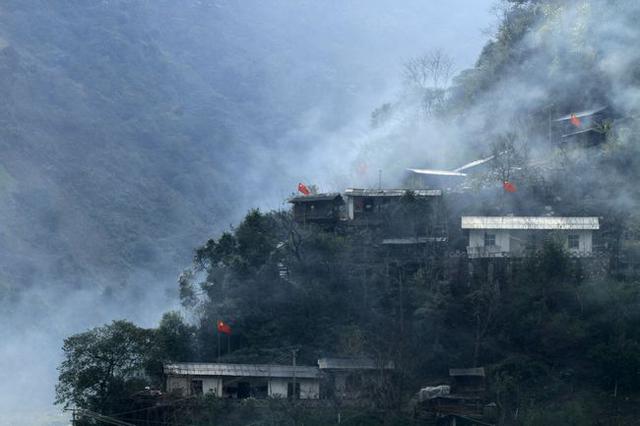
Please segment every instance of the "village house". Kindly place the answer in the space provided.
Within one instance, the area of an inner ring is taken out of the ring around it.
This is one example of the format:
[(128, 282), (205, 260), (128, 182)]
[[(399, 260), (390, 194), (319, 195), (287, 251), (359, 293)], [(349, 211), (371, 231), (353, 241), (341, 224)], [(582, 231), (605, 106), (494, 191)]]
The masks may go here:
[(209, 363), (171, 363), (164, 365), (167, 392), (185, 395), (194, 395), (211, 394), (223, 398), (241, 399), (250, 397), (259, 398), (282, 398), (319, 399), (319, 385), (320, 371), (317, 367), (309, 366), (244, 364)]
[(504, 257), (519, 257), (524, 256), (532, 249), (540, 248), (545, 238), (554, 236), (562, 243), (569, 253), (575, 256), (590, 256), (593, 252), (593, 231), (599, 230), (599, 217), (551, 217), (543, 216), (539, 217), (525, 216), (462, 216), (461, 221), (461, 229), (468, 231), (467, 255), (471, 258)]
[(394, 369), (393, 363), (377, 363), (373, 360), (369, 358), (322, 358), (318, 360), (318, 367), (322, 373), (324, 386), (322, 388), (324, 396), (331, 396), (341, 399), (358, 399), (363, 397), (367, 397), (366, 392), (367, 386), (373, 382), (377, 382), (383, 378), (385, 374)]
[(448, 384), (442, 384), (435, 386), (428, 386), (419, 390), (417, 397), (417, 403), (414, 414), (416, 418), (425, 422), (437, 419), (437, 424), (444, 425), (491, 425), (487, 421), (492, 421), (495, 415), (495, 403), (487, 403), (485, 370), (482, 366), (477, 368), (450, 369)]
[(442, 195), (442, 190), (424, 189), (409, 190), (405, 189), (363, 189), (349, 188), (345, 190), (347, 218), (352, 221), (359, 221), (365, 223), (375, 224), (381, 222), (382, 214), (388, 206), (396, 205), (400, 202), (401, 198), (411, 193), (414, 197), (422, 199), (439, 199)]
[(341, 219), (344, 209), (344, 202), (342, 196), (338, 193), (326, 193), (322, 194), (314, 194), (298, 196), (289, 199), (289, 203), (293, 204), (293, 216), (295, 221), (302, 224), (309, 223), (334, 223)]
[(563, 143), (575, 143), (586, 146), (598, 145), (605, 142), (607, 123), (611, 123), (614, 117), (610, 107), (602, 106), (591, 109), (565, 115), (554, 120), (560, 134), (560, 141)]

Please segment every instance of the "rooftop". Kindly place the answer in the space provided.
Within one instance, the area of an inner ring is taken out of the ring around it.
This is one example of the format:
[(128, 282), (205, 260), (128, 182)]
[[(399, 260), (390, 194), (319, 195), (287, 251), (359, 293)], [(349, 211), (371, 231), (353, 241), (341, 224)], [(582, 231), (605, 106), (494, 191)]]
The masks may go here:
[(485, 376), (485, 372), (483, 367), (479, 367), (477, 368), (455, 369), (449, 369), (449, 374), (451, 377), (462, 376), (479, 376), (483, 377)]
[(596, 114), (605, 110), (609, 107), (605, 106), (600, 106), (587, 110), (581, 111), (576, 113), (570, 114), (565, 115), (554, 120), (556, 122), (569, 120), (573, 117), (579, 118), (586, 117)]
[[(319, 369), (375, 369), (380, 367), (380, 364), (369, 358), (319, 358), (318, 363)], [(394, 367), (393, 363), (389, 362), (383, 367), (386, 369), (393, 369)]]
[(463, 216), (461, 219), (461, 225), (462, 229), (526, 229), (549, 230), (599, 230), (599, 221), (598, 217), (537, 217), (525, 216), (521, 217), (507, 216), (496, 217), (484, 216)]
[(444, 237), (406, 237), (402, 238), (387, 238), (382, 240), (382, 245), (406, 245), (425, 244), (429, 242), (446, 242), (448, 238)]
[[(272, 365), (250, 364), (199, 363), (171, 363), (164, 365), (164, 373), (168, 375), (212, 376), (254, 377), (269, 377), (288, 378), (294, 376), (294, 367), (290, 365)], [(295, 366), (295, 376), (299, 378), (319, 378), (319, 368), (310, 366)]]
[(418, 189), (414, 190), (404, 189), (368, 189), (348, 188), (344, 191), (346, 196), (355, 196), (378, 197), (401, 197), (410, 192), (419, 197), (439, 196), (443, 195), (441, 190), (427, 189)]
[(288, 201), (290, 203), (313, 202), (318, 201), (329, 201), (337, 199), (341, 197), (340, 193), (323, 193), (319, 194), (314, 194), (291, 197)]

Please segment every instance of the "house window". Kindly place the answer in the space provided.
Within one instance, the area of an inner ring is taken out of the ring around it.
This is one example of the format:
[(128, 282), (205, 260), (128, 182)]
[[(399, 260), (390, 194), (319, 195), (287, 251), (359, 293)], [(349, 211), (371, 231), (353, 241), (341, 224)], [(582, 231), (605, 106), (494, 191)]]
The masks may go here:
[[(292, 398), (293, 396), (293, 383), (289, 381), (288, 385), (287, 394), (288, 398)], [(295, 386), (295, 399), (300, 399), (300, 383), (296, 381)]]
[(366, 197), (363, 202), (364, 206), (364, 211), (367, 212), (372, 212), (374, 209), (374, 199), (370, 197)]
[(484, 238), (484, 245), (485, 247), (490, 246), (495, 246), (496, 244), (496, 235), (491, 233), (485, 233)]
[(568, 249), (571, 250), (579, 250), (579, 239), (580, 241), (579, 235), (575, 234), (569, 234), (568, 237)]
[(192, 380), (191, 383), (191, 395), (202, 395), (203, 393), (203, 381), (201, 380)]

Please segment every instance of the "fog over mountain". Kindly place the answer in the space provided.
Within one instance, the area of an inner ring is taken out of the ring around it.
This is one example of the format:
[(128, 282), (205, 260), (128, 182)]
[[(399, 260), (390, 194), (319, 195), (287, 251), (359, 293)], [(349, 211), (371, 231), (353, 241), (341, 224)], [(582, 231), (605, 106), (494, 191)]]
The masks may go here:
[(153, 325), (164, 310), (176, 304), (175, 277), (191, 259), (193, 247), (237, 221), (250, 207), (278, 208), (299, 181), (318, 184), (323, 189), (338, 189), (354, 175), (354, 160), (368, 158), (369, 175), (357, 182), (364, 185), (376, 183), (378, 167), (390, 178), (409, 165), (400, 161), (381, 162), (370, 146), (370, 112), (399, 93), (402, 62), (427, 50), (441, 47), (454, 58), (458, 70), (472, 65), (485, 40), (481, 30), (491, 24), (490, 2), (358, 1), (351, 2), (277, 1), (78, 1), (6, 0), (0, 3), (0, 304), (1, 331), (0, 368), (3, 372), (0, 424), (52, 424), (63, 419), (51, 405), (62, 337), (115, 318), (126, 317), (143, 325)]

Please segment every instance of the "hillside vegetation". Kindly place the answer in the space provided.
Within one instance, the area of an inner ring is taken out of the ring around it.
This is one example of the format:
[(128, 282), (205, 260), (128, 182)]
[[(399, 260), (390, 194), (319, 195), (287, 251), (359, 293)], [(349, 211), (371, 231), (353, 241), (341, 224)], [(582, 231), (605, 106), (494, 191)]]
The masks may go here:
[[(376, 245), (385, 229), (420, 217), (426, 210), (413, 196), (403, 197), (401, 210), (379, 229), (361, 228), (342, 229), (296, 224), (289, 213), (251, 210), (238, 225), (196, 249), (192, 267), (184, 271), (178, 283), (185, 316), (168, 312), (157, 329), (143, 330), (123, 321), (67, 338), (58, 391), (59, 401), (108, 413), (126, 412), (129, 402), (121, 397), (141, 388), (141, 376), (132, 373), (145, 369), (147, 383), (160, 385), (162, 361), (214, 361), (220, 348), (226, 362), (286, 362), (290, 348), (300, 349), (300, 363), (312, 365), (322, 356), (366, 356), (395, 361), (395, 379), (371, 391), (370, 407), (356, 416), (352, 424), (405, 424), (410, 422), (409, 403), (420, 387), (446, 376), (449, 367), (485, 366), (489, 373), (491, 394), (499, 409), (499, 425), (629, 425), (638, 423), (637, 403), (640, 398), (640, 292), (638, 271), (638, 188), (640, 152), (636, 121), (640, 57), (635, 48), (640, 37), (635, 23), (640, 16), (640, 7), (633, 1), (560, 2), (555, 0), (513, 1), (503, 3), (502, 21), (473, 68), (459, 73), (448, 89), (412, 85), (405, 97), (374, 110), (373, 125), (389, 126), (397, 116), (412, 110), (411, 119), (461, 129), (465, 152), (485, 153), (504, 148), (506, 139), (522, 153), (519, 171), (510, 177), (519, 187), (514, 203), (492, 177), (472, 182), (473, 186), (447, 199), (452, 234), (462, 212), (509, 214), (514, 210), (549, 206), (557, 214), (601, 216), (604, 260), (596, 269), (591, 259), (574, 259), (551, 240), (535, 254), (518, 262), (480, 261), (471, 266), (462, 258), (451, 258), (438, 249), (395, 257), (385, 255)], [(605, 130), (606, 142), (597, 146), (564, 146), (548, 135), (551, 118), (597, 105), (607, 105), (621, 113)], [(131, 365), (99, 380), (81, 361), (84, 349), (101, 351), (100, 344), (112, 341), (114, 333), (121, 333), (138, 342), (130, 347)], [(214, 400), (185, 411), (193, 422), (212, 425), (225, 409)], [(284, 417), (260, 420), (265, 424), (322, 423), (314, 413), (273, 409)], [(232, 322), (231, 352), (216, 346), (215, 325), (220, 318)], [(240, 424), (245, 419), (226, 419), (227, 424)]]

